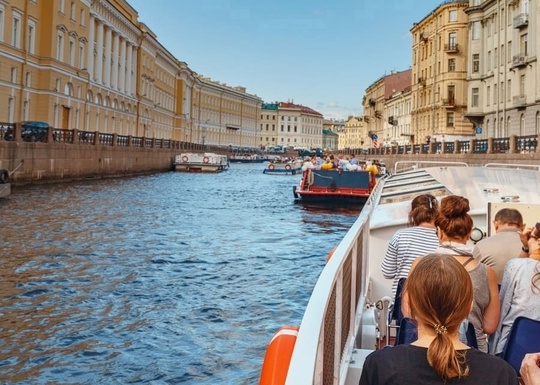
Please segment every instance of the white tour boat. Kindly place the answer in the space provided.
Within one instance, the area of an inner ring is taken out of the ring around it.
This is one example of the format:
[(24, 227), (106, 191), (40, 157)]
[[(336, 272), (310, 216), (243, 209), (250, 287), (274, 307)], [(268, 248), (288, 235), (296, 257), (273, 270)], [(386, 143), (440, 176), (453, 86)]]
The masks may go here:
[(174, 166), (176, 171), (185, 172), (210, 173), (217, 173), (228, 169), (229, 165), (227, 156), (213, 153), (183, 153), (176, 156)]
[(459, 195), (468, 198), (475, 227), (473, 234), (477, 241), (490, 232), (489, 226), (496, 212), (502, 207), (515, 207), (522, 212), (525, 223), (531, 225), (540, 219), (540, 166), (490, 164), (483, 166), (468, 167), (465, 163), (425, 162), (397, 162), (392, 176), (380, 180), (361, 212), (359, 217), (332, 253), (315, 286), (299, 327), (288, 326), (280, 329), (269, 344), (263, 365), (260, 384), (310, 385), (315, 384), (358, 385), (365, 357), (379, 347), (385, 345), (387, 330), (388, 309), (392, 299), (391, 280), (385, 279), (380, 270), (388, 243), (395, 231), (406, 226), (411, 199), (420, 194), (429, 193), (440, 199), (448, 195)]

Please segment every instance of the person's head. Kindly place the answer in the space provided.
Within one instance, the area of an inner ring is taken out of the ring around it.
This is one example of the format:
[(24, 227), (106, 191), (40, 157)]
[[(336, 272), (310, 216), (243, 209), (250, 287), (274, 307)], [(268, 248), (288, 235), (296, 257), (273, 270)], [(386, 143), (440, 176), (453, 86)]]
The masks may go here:
[(451, 240), (466, 241), (472, 231), (473, 225), (473, 221), (469, 214), (470, 208), (468, 199), (460, 196), (453, 195), (442, 198), (439, 209), (435, 218), (435, 226), (443, 233), (438, 236), (443, 240)]
[(408, 217), (410, 226), (417, 226), (421, 224), (426, 222), (433, 223), (436, 214), (439, 206), (437, 199), (433, 195), (429, 194), (422, 194), (414, 198), (411, 203), (411, 209)]
[(430, 254), (421, 258), (411, 271), (405, 283), (404, 292), (407, 298), (410, 317), (418, 322), (419, 327), (435, 331), (435, 337), (428, 347), (427, 356), (429, 364), (441, 378), (445, 380), (457, 377), (465, 377), (468, 373), (468, 368), (464, 363), (464, 356), (454, 350), (452, 337), (457, 335), (461, 322), (466, 319), (471, 309), (473, 298), (473, 288), (471, 279), (468, 272), (454, 257), (443, 254)]
[(524, 228), (523, 218), (521, 214), (518, 210), (510, 208), (503, 208), (496, 213), (494, 220), (494, 227), (496, 231), (500, 229), (507, 228), (515, 228), (521, 230)]
[[(530, 257), (537, 259), (540, 259), (540, 222), (537, 222), (530, 232), (528, 241), (528, 245), (530, 252)], [(532, 278), (531, 283), (533, 292), (540, 293), (540, 261), (535, 264), (535, 273)]]

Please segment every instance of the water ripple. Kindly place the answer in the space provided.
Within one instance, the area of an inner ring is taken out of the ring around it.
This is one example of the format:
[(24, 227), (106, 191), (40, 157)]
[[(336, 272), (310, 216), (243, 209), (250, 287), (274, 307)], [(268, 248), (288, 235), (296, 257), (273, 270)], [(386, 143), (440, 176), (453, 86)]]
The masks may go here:
[(257, 384), (266, 346), (275, 331), (285, 324), (299, 324), (307, 301), (328, 253), (339, 241), (356, 218), (357, 212), (307, 209), (293, 202), (292, 186), (298, 183), (299, 176), (270, 176), (262, 174), (262, 164), (252, 165), (233, 165), (229, 171), (216, 175), (169, 173), (132, 178), (36, 186), (16, 187), (10, 197), (0, 201), (3, 229), (0, 236), (2, 290), (0, 298), (0, 383), (23, 384)]

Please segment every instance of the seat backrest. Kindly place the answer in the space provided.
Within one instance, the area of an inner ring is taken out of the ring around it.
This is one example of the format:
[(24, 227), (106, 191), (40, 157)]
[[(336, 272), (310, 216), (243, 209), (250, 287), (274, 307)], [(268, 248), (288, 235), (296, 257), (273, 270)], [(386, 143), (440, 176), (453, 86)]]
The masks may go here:
[(395, 345), (408, 344), (412, 343), (418, 339), (417, 326), (414, 321), (407, 317), (403, 317), (401, 320), (400, 325), (397, 336)]
[(396, 293), (394, 300), (394, 302), (391, 313), (390, 314), (390, 321), (395, 320), (396, 320), (396, 324), (399, 325), (400, 324), (403, 317), (402, 308), (402, 294), (404, 285), (406, 281), (406, 278), (401, 278), (398, 282)]
[(502, 353), (501, 357), (511, 365), (516, 371), (519, 374), (521, 363), (526, 353), (540, 352), (540, 320), (535, 320), (521, 316), (516, 318), (509, 333), (506, 345)]

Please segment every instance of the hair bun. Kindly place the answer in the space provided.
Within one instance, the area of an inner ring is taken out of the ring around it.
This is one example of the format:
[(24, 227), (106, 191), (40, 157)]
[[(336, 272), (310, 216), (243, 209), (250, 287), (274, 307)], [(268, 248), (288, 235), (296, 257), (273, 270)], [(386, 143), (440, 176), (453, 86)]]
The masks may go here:
[(465, 215), (470, 211), (469, 199), (460, 196), (452, 195), (446, 197), (442, 199), (440, 207), (440, 213), (448, 218), (457, 218), (461, 217)]

